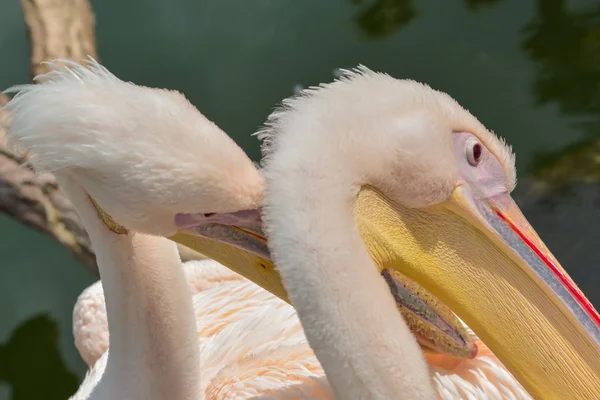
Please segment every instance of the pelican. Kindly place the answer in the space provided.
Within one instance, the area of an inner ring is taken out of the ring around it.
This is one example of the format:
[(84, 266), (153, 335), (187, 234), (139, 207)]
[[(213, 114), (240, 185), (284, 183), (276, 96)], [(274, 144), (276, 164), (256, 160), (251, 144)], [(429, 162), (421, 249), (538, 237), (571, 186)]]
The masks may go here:
[(398, 355), (406, 355), (407, 328), (391, 309), (392, 298), (378, 275), (382, 268), (395, 268), (415, 280), (446, 304), (474, 330), (535, 399), (600, 399), (600, 316), (529, 225), (510, 196), (517, 182), (512, 150), (451, 97), (414, 81), (400, 80), (361, 67), (334, 83), (304, 91), (302, 95), (288, 100), (272, 114), (260, 135), (264, 142), (266, 192), (263, 215), (271, 253), (308, 338), (338, 398), (393, 398), (407, 389), (406, 379), (415, 384), (412, 398), (418, 398), (419, 371), (415, 365), (405, 368), (398, 365)]
[[(506, 177), (504, 185), (490, 187), (508, 193), (514, 184), (514, 166), (503, 144), (449, 97), (420, 85), (363, 70), (322, 89), (309, 91), (273, 116), (265, 136), (269, 150), (267, 176), (270, 183), (265, 214), (270, 240), (283, 275), (305, 329), (337, 396), (342, 397), (351, 386), (363, 396), (384, 397), (398, 389), (423, 397), (432, 394), (423, 360), (402, 319), (389, 315), (390, 290), (372, 292), (384, 281), (367, 271), (399, 270), (425, 285), (447, 303), (499, 353), (534, 396), (548, 398), (593, 398), (597, 347), (593, 310), (581, 295), (570, 302), (551, 280), (558, 275), (570, 293), (580, 293), (523, 219), (516, 208), (506, 208), (507, 203), (495, 202), (503, 224), (521, 236), (516, 237), (490, 224), (482, 224), (478, 203), (459, 202), (453, 189), (448, 193), (455, 206), (446, 208), (443, 184), (457, 187), (460, 158), (448, 152), (456, 147), (454, 136), (476, 144), (478, 155), (491, 164), (505, 162), (489, 176), (461, 176), (461, 189), (467, 187), (487, 200), (499, 193), (477, 192), (499, 182), (491, 178)], [(38, 168), (56, 171), (67, 166), (86, 183), (84, 187), (97, 204), (104, 223), (117, 231), (129, 228), (165, 236), (194, 248), (241, 273), (283, 299), (288, 297), (272, 265), (259, 222), (251, 210), (263, 195), (243, 187), (237, 195), (228, 188), (202, 189), (191, 160), (184, 153), (195, 147), (184, 126), (196, 126), (180, 117), (180, 110), (189, 110), (189, 104), (149, 106), (142, 118), (156, 112), (157, 120), (141, 122), (145, 132), (181, 132), (185, 139), (177, 143), (151, 137), (124, 163), (115, 147), (130, 133), (104, 109), (92, 118), (82, 109), (63, 108), (81, 117), (54, 116), (53, 124), (46, 118), (33, 119), (24, 111), (52, 109), (63, 90), (54, 91), (49, 83), (47, 89), (25, 90), (13, 99), (12, 143), (31, 151)], [(323, 255), (324, 244), (338, 250), (336, 256), (359, 253), (364, 267), (345, 270), (333, 279), (364, 277), (346, 303), (340, 281), (331, 283), (334, 267), (319, 260), (310, 268), (304, 260), (293, 272), (287, 257), (299, 257), (299, 247), (310, 245), (309, 254)], [(298, 198), (311, 199), (289, 215), (291, 225), (279, 229), (286, 206), (278, 207), (275, 196), (285, 197), (283, 187), (291, 188), (291, 194), (314, 183), (340, 189), (342, 195), (332, 190), (322, 192), (334, 195), (322, 202), (312, 198), (319, 190), (308, 190)], [(92, 82), (104, 86), (106, 98), (125, 89), (103, 69), (97, 68), (92, 77), (83, 70), (72, 71), (71, 88), (88, 93)], [(336, 223), (345, 223), (349, 233), (361, 233), (350, 248), (337, 237), (334, 224), (325, 236), (298, 237), (306, 227), (323, 227), (314, 221), (319, 212), (330, 212)], [(65, 164), (64, 146), (51, 146), (41, 133), (63, 136), (81, 160), (69, 160), (76, 165)], [(371, 165), (349, 165), (362, 135), (371, 135), (364, 150)], [(541, 266), (540, 262), (564, 274), (538, 277), (514, 273)], [(536, 360), (547, 360), (551, 351), (542, 345), (550, 338), (556, 346), (552, 350), (563, 357), (547, 368), (535, 367)], [(415, 236), (414, 224), (418, 219), (420, 231), (437, 238), (439, 227), (441, 247), (419, 245), (428, 238)], [(348, 201), (347, 180), (331, 182), (338, 175), (355, 177), (356, 200)], [(82, 127), (98, 134), (99, 123), (114, 135), (91, 140), (80, 132)], [(349, 332), (346, 325), (365, 316), (375, 324)], [(514, 329), (507, 333), (508, 324), (490, 323), (490, 317), (512, 318)], [(94, 99), (83, 95), (58, 104), (75, 106)], [(319, 149), (321, 143), (323, 160), (306, 157), (308, 147)], [(471, 280), (466, 272), (481, 278), (481, 271), (498, 271), (498, 275)], [(313, 218), (298, 219), (311, 205), (317, 209)], [(533, 337), (527, 331), (527, 321), (542, 329)], [(237, 173), (237, 183), (247, 183), (251, 172)], [(344, 100), (344, 95), (365, 107), (361, 112)], [(511, 294), (508, 308), (496, 301), (504, 294)], [(340, 310), (330, 326), (324, 316), (333, 310)], [(468, 253), (484, 245), (479, 255), (489, 267)], [(113, 108), (127, 111), (132, 103), (116, 103)], [(336, 211), (351, 209), (349, 219), (340, 218)], [(177, 158), (165, 158), (158, 150), (176, 152)], [(303, 278), (309, 280), (306, 292), (313, 296), (301, 295)], [(95, 156), (100, 142), (110, 151)], [(288, 181), (275, 171), (280, 167), (290, 175)], [(362, 330), (378, 334), (366, 341)], [(183, 174), (174, 181), (169, 168)], [(377, 313), (366, 311), (369, 305), (377, 304)], [(356, 355), (345, 358), (350, 344)], [(526, 289), (533, 290), (534, 296), (523, 298)], [(524, 278), (529, 285), (519, 286), (517, 278)], [(360, 375), (355, 386), (344, 384)], [(68, 73), (58, 73), (60, 80), (68, 80)], [(24, 105), (19, 125), (19, 104)], [(443, 167), (432, 165), (432, 158), (441, 163)], [(352, 311), (347, 305), (363, 304)], [(395, 135), (391, 126), (403, 128)], [(436, 140), (425, 145), (423, 137)], [(402, 191), (410, 193), (409, 199), (402, 197)], [(457, 232), (464, 233), (459, 244)], [(377, 145), (381, 155), (371, 149)], [(318, 329), (334, 326), (327, 332)]]

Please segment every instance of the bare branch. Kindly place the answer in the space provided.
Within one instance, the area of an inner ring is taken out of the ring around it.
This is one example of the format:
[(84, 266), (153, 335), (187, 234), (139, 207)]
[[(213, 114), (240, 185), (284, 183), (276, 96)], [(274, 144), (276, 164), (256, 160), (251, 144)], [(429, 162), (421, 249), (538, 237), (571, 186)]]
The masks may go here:
[(89, 55), (97, 59), (97, 54), (95, 36), (95, 19), (91, 6), (87, 0), (21, 0), (23, 10), (30, 40), (32, 53), (31, 62), (31, 68), (32, 78), (39, 74), (48, 71), (48, 65), (41, 65), (41, 62), (50, 61), (61, 58), (80, 62)]
[(6, 144), (5, 133), (3, 129), (3, 123), (2, 125), (3, 120), (8, 116), (6, 116), (7, 112), (3, 110), (3, 107), (7, 104), (10, 99), (5, 94), (0, 92), (0, 149), (4, 149), (6, 148)]

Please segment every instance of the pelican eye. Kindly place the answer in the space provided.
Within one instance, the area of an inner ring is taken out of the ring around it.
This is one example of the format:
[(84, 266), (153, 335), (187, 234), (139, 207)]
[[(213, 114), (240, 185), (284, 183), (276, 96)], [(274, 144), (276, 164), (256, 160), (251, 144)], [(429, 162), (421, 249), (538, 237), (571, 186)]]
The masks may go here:
[(482, 152), (482, 145), (478, 142), (473, 142), (468, 146), (466, 154), (467, 155), (467, 159), (470, 165), (476, 167), (479, 163), (481, 158)]

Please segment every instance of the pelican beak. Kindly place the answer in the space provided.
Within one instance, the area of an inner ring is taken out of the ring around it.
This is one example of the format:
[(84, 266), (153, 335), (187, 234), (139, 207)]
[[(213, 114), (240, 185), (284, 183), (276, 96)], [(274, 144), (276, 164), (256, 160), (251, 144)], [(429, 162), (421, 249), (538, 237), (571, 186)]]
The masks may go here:
[[(264, 288), (289, 303), (287, 295), (282, 284), (281, 278), (272, 263), (263, 231), (260, 210), (246, 210), (238, 212), (221, 214), (179, 214), (175, 222), (180, 231), (169, 239), (199, 252), (219, 262)], [(475, 341), (452, 311), (420, 286), (393, 270), (381, 270), (382, 274), (389, 286), (398, 308), (421, 347), (426, 352), (443, 354), (463, 359), (476, 357), (478, 349)]]
[(280, 277), (271, 260), (265, 236), (262, 230), (262, 225), (260, 209), (221, 214), (178, 214), (174, 220), (179, 232), (169, 238), (174, 241), (217, 261), (250, 280), (289, 303), (288, 298)]
[(600, 398), (600, 318), (592, 306), (540, 239), (507, 193), (487, 199), (480, 198), (465, 184), (456, 187), (449, 201), (426, 209), (410, 209), (394, 203), (372, 187), (364, 187), (358, 195), (355, 212), (360, 232), (375, 262), (381, 270), (392, 268), (418, 283), (452, 309), (487, 345), (535, 399), (583, 399)]

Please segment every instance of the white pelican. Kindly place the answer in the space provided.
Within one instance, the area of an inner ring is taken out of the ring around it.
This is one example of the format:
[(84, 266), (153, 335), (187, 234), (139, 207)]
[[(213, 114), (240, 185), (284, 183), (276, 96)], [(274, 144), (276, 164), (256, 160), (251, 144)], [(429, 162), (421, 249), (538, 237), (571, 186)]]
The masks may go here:
[[(89, 75), (85, 70), (76, 68), (70, 81), (67, 73), (55, 75), (55, 83), (60, 82), (70, 85), (72, 98), (67, 97), (57, 104), (55, 95), (63, 99), (65, 87), (52, 86), (52, 80), (35, 90), (29, 87), (13, 101), (13, 125), (21, 111), (23, 126), (13, 126), (12, 138), (21, 148), (30, 150), (38, 156), (33, 160), (39, 167), (49, 169), (59, 169), (69, 167), (79, 178), (87, 183), (85, 187), (104, 209), (119, 222), (144, 231), (166, 235), (174, 234), (180, 228), (174, 239), (198, 248), (204, 253), (212, 256), (244, 274), (285, 299), (285, 294), (268, 259), (268, 253), (261, 248), (260, 231), (256, 226), (248, 226), (238, 213), (213, 216), (174, 216), (175, 212), (196, 212), (200, 209), (207, 210), (211, 200), (216, 202), (220, 195), (226, 199), (213, 205), (218, 212), (226, 212), (226, 206), (221, 207), (224, 203), (233, 208), (235, 202), (250, 197), (256, 200), (262, 195), (257, 194), (248, 196), (248, 190), (241, 189), (242, 195), (235, 198), (236, 194), (220, 187), (203, 190), (198, 180), (199, 176), (192, 162), (199, 163), (197, 159), (192, 161), (182, 153), (189, 151), (194, 152), (195, 146), (190, 146), (190, 126), (197, 127), (179, 114), (183, 110), (190, 111), (190, 104), (160, 104), (147, 88), (143, 94), (156, 104), (143, 104), (147, 109), (140, 110), (141, 128), (145, 134), (150, 133), (150, 137), (143, 140), (138, 151), (131, 152), (129, 147), (118, 141), (137, 132), (138, 121), (133, 114), (122, 120), (110, 118), (115, 110), (127, 112), (135, 103), (124, 101), (118, 102), (120, 96), (112, 97), (117, 93), (122, 94), (134, 89), (133, 85), (124, 85), (106, 71), (100, 68), (93, 69), (94, 73)], [(97, 110), (90, 114), (89, 102), (95, 99), (89, 96), (93, 84), (100, 95), (115, 101), (101, 111)], [(152, 132), (178, 132), (185, 138), (180, 143), (157, 139)], [(363, 233), (370, 225), (361, 218), (365, 211), (358, 207), (365, 204), (365, 196), (372, 192), (362, 191), (357, 204), (359, 221)], [(31, 110), (50, 110), (56, 106), (65, 114), (54, 115), (48, 114), (40, 118), (32, 118)], [(74, 151), (79, 156), (67, 161), (85, 164), (70, 165), (64, 161), (65, 139), (70, 151)], [(179, 175), (168, 175), (169, 168), (185, 176), (179, 187), (175, 189)], [(206, 228), (211, 221), (221, 221), (220, 229), (212, 231)], [(57, 143), (50, 143), (42, 136), (49, 133), (57, 136)], [(408, 349), (417, 347), (408, 339), (404, 344)], [(421, 91), (428, 93), (427, 88), (416, 86), (416, 95)], [(436, 261), (443, 267), (448, 267), (448, 260)], [(357, 354), (366, 355), (365, 349), (356, 347)], [(105, 215), (105, 221), (118, 230), (118, 225), (111, 223), (109, 218)], [(157, 115), (156, 121), (149, 122), (148, 115)], [(246, 229), (226, 229), (236, 224)], [(366, 240), (367, 247), (373, 248), (376, 244)], [(406, 119), (406, 114), (400, 113), (398, 120)], [(535, 372), (532, 379), (539, 379), (541, 374)], [(156, 223), (151, 223), (154, 213), (158, 217)], [(101, 136), (92, 138), (85, 136), (91, 133)], [(233, 171), (235, 176), (241, 175), (234, 168), (227, 171)], [(419, 141), (415, 140), (412, 144), (419, 149)], [(410, 97), (415, 94), (409, 91), (403, 95)], [(236, 209), (249, 207), (247, 202)], [(384, 234), (380, 239), (386, 239), (387, 232), (379, 232)], [(301, 160), (288, 153), (292, 160)], [(27, 107), (18, 109), (19, 102)], [(181, 188), (185, 189), (191, 197), (185, 195)], [(232, 196), (236, 201), (229, 201), (227, 196)], [(228, 223), (218, 218), (230, 218)], [(238, 245), (233, 248), (223, 242)], [(334, 368), (331, 373), (339, 378)], [(242, 174), (248, 179), (248, 170)], [(380, 222), (381, 218), (372, 218), (376, 222)], [(197, 226), (190, 230), (193, 221)], [(112, 138), (105, 134), (112, 131)], [(305, 121), (310, 127), (311, 119)], [(157, 152), (169, 150), (168, 154)], [(425, 260), (427, 265), (431, 264), (431, 260)], [(388, 343), (388, 339), (384, 338), (382, 343)], [(177, 98), (175, 94), (170, 94), (171, 98)], [(76, 115), (69, 119), (69, 113)], [(37, 104), (33, 104), (35, 100), (41, 100)], [(423, 379), (422, 373), (416, 377)], [(99, 149), (108, 150), (97, 153)], [(578, 341), (575, 336), (571, 341)], [(417, 356), (416, 365), (420, 363)], [(130, 158), (119, 158), (125, 155)], [(371, 232), (367, 232), (367, 240)], [(180, 156), (184, 161), (177, 160)], [(376, 361), (369, 357), (369, 361)], [(572, 371), (565, 372), (572, 375)], [(126, 148), (116, 149), (120, 146)]]
[[(509, 195), (516, 184), (514, 157), (507, 146), (449, 96), (413, 81), (399, 80), (361, 68), (336, 82), (303, 92), (301, 96), (285, 101), (282, 108), (274, 112), (260, 135), (265, 141), (267, 195), (263, 215), (272, 255), (309, 340), (338, 398), (394, 398), (407, 389), (407, 379), (415, 386), (410, 398), (418, 398), (420, 365), (416, 353), (407, 354), (407, 330), (393, 308), (392, 299), (379, 276), (381, 268), (395, 268), (415, 280), (452, 308), (482, 339), (536, 399), (600, 399), (600, 316), (544, 245)], [(409, 366), (397, 365), (405, 356), (413, 363)]]

